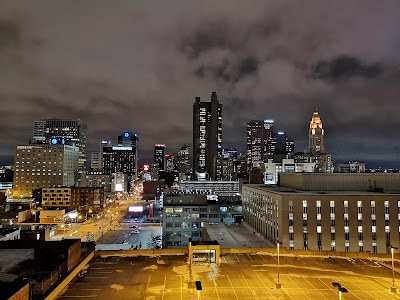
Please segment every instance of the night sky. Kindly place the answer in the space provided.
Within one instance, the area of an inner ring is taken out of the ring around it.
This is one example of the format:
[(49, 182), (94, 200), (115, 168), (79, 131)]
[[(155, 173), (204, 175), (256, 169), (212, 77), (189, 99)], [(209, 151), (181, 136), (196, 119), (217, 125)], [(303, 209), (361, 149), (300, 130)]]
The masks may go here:
[(285, 1), (13, 1), (0, 0), (0, 163), (13, 163), (13, 153), (15, 145), (27, 143), (32, 136), (33, 121), (42, 118), (79, 118), (88, 124), (89, 153), (97, 150), (100, 139), (114, 140), (125, 129), (139, 134), (141, 163), (152, 163), (154, 143), (167, 143), (167, 152), (174, 153), (185, 143), (192, 143), (192, 108), (196, 95), (208, 101), (212, 91), (216, 91), (223, 106), (223, 147), (237, 146), (242, 152), (246, 146), (246, 123), (253, 119), (274, 119), (276, 131), (285, 131), (296, 143), (296, 151), (305, 151), (308, 143), (308, 127), (313, 111), (316, 106), (324, 123), (326, 150), (338, 161), (357, 159), (367, 161), (367, 167), (380, 165), (400, 168), (400, 1), (347, 1)]

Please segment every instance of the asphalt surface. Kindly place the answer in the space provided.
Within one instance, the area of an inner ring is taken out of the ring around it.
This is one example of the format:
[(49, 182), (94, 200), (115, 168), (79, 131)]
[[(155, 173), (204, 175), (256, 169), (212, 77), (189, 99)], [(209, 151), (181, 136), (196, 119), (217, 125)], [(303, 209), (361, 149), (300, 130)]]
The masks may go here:
[[(57, 299), (125, 299), (158, 300), (215, 299), (219, 300), (266, 299), (338, 299), (338, 289), (332, 286), (332, 282), (338, 282), (349, 291), (342, 294), (342, 299), (366, 299), (400, 299), (400, 294), (390, 294), (389, 289), (392, 283), (392, 274), (390, 270), (371, 260), (330, 258), (320, 258), (285, 256), (280, 256), (280, 281), (282, 285), (282, 289), (277, 289), (275, 285), (277, 280), (277, 257), (269, 255), (230, 254), (222, 257), (221, 265), (202, 263), (194, 263), (191, 276), (186, 256), (136, 257), (110, 257), (106, 258), (96, 257), (89, 264), (88, 272), (81, 278), (76, 277)], [(195, 288), (194, 280), (201, 280), (202, 290), (198, 292)], [(395, 273), (396, 285), (400, 285), (400, 276)]]
[[(162, 235), (162, 230), (160, 226), (152, 223), (134, 223), (130, 224), (126, 223), (121, 223), (112, 230), (109, 231), (104, 234), (103, 239), (99, 239), (97, 243), (108, 244), (130, 244), (134, 246), (138, 246), (141, 245), (141, 249), (152, 249), (154, 248), (151, 242), (153, 236)], [(129, 228), (133, 225), (138, 228)], [(135, 230), (139, 230), (139, 233), (134, 233)]]

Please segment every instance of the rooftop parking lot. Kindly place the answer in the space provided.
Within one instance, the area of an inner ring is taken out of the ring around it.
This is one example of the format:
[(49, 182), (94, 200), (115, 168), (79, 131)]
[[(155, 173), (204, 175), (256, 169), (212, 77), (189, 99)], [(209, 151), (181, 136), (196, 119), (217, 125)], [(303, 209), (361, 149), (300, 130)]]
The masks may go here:
[[(78, 277), (59, 295), (59, 299), (85, 298), (98, 299), (134, 299), (157, 300), (215, 299), (219, 300), (244, 299), (338, 299), (338, 289), (332, 286), (332, 282), (338, 282), (349, 291), (342, 294), (342, 299), (399, 299), (400, 294), (392, 294), (389, 290), (392, 283), (392, 276), (391, 269), (384, 267), (372, 260), (352, 259), (345, 259), (333, 257), (316, 258), (312, 257), (280, 256), (280, 281), (282, 285), (282, 289), (277, 289), (275, 284), (277, 280), (277, 256), (271, 255), (249, 254), (230, 254), (222, 257), (221, 265), (202, 263), (193, 263), (191, 276), (187, 256), (135, 257), (109, 257), (105, 258), (97, 257), (92, 260), (86, 274), (82, 277)], [(195, 279), (201, 281), (202, 290), (197, 292), (194, 283)], [(395, 273), (396, 287), (400, 282), (399, 275)]]

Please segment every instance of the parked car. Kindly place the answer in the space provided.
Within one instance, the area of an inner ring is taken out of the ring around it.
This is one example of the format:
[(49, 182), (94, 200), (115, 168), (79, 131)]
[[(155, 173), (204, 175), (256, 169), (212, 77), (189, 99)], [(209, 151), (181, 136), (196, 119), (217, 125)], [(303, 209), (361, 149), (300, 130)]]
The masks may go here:
[(134, 230), (129, 233), (133, 234), (139, 234), (139, 230)]
[(130, 226), (130, 228), (135, 228), (135, 229), (139, 228), (135, 225), (131, 225), (133, 226)]

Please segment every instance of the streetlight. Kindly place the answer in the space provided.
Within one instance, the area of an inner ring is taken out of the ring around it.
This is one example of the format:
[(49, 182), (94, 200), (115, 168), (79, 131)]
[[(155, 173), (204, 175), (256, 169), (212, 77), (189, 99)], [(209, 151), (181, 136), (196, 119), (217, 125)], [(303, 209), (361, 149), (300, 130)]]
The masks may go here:
[(394, 252), (395, 248), (396, 250), (399, 248), (389, 245), (391, 244), (387, 244), (387, 246), (391, 249), (392, 265), (392, 281), (391, 292), (393, 293), (397, 293), (397, 290), (394, 285), (395, 281), (394, 276)]
[(336, 287), (338, 288), (338, 292), (339, 298), (337, 299), (341, 300), (342, 298), (342, 293), (345, 293), (349, 291), (346, 288), (342, 287), (340, 283), (336, 282), (332, 282), (332, 286)]
[(278, 239), (277, 242), (277, 256), (278, 272), (277, 277), (276, 288), (279, 289), (281, 288), (280, 277), (280, 252), (279, 252), (281, 241), (280, 243)]
[(37, 221), (37, 213), (38, 212), (34, 211), (31, 213), (33, 214), (35, 219), (35, 224)]

